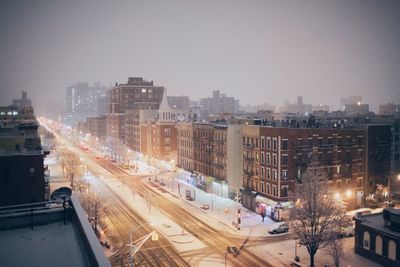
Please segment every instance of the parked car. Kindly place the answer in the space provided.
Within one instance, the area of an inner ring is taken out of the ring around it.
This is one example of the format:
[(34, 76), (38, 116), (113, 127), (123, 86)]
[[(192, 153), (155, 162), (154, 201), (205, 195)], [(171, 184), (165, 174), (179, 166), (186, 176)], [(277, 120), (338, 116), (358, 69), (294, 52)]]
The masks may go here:
[(285, 222), (278, 224), (272, 228), (268, 232), (271, 234), (283, 233), (287, 233), (289, 230), (289, 225)]

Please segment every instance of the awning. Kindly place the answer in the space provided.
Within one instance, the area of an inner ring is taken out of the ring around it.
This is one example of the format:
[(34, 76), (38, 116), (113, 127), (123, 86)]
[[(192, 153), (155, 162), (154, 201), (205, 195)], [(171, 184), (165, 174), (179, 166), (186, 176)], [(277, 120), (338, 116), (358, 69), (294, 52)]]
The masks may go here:
[(275, 206), (279, 203), (275, 201), (259, 195), (257, 195), (255, 199), (255, 202), (259, 202), (264, 203), (270, 206)]

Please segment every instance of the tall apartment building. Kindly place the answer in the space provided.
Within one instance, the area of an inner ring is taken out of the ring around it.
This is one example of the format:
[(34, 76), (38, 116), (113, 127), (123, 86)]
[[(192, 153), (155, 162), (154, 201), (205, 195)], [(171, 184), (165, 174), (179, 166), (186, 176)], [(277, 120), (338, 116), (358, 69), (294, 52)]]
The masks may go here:
[(14, 106), (0, 107), (0, 180), (1, 184), (0, 191), (0, 206), (15, 205), (28, 203), (45, 201), (49, 196), (48, 176), (44, 164), (44, 158), (48, 153), (42, 149), (40, 137), (37, 131), (39, 126), (34, 115), (32, 107), (21, 105), (20, 107)]
[[(365, 126), (366, 138), (366, 169), (365, 173), (366, 177), (365, 190), (366, 194), (373, 194), (377, 184), (388, 185), (388, 180), (391, 175), (391, 168), (393, 168), (392, 164), (395, 164), (395, 162), (392, 158), (392, 152), (391, 154), (392, 146), (392, 130), (391, 125), (387, 124), (370, 124)], [(395, 182), (391, 187), (396, 186)], [(396, 182), (396, 179), (392, 179), (392, 181)]]
[(225, 125), (209, 123), (177, 123), (178, 156), (177, 165), (187, 171), (191, 172), (191, 182), (202, 188), (221, 196), (234, 198), (235, 197), (241, 185), (242, 176), (241, 169), (241, 125)]
[(281, 112), (293, 113), (298, 114), (310, 114), (312, 111), (312, 105), (310, 104), (304, 104), (302, 95), (297, 97), (297, 102), (295, 103), (290, 103), (287, 101), (285, 101), (285, 103), (284, 107), (281, 108)]
[(21, 99), (14, 99), (13, 102), (13, 106), (14, 106), (21, 109), (23, 108), (27, 108), (32, 107), (32, 105), (31, 100), (27, 98), (27, 93), (26, 91), (22, 91), (21, 95)]
[(119, 145), (126, 144), (131, 148), (137, 151), (140, 151), (140, 124), (143, 120), (141, 117), (141, 110), (158, 110), (160, 104), (163, 96), (164, 87), (154, 86), (153, 81), (147, 81), (139, 77), (129, 77), (127, 84), (116, 84), (114, 88), (111, 89), (110, 94), (109, 111), (107, 115), (107, 136), (110, 143)]
[(238, 111), (234, 108), (239, 106), (239, 104), (237, 100), (235, 104), (235, 99), (232, 97), (228, 97), (224, 94), (220, 94), (220, 90), (215, 90), (217, 91), (213, 91), (213, 95), (212, 97), (204, 98), (200, 99), (200, 105), (204, 107), (204, 110), (208, 113), (205, 115), (211, 114), (216, 115), (226, 113), (233, 113)]
[(80, 122), (85, 122), (88, 117), (92, 117), (104, 114), (104, 110), (98, 110), (102, 107), (99, 104), (100, 99), (104, 99), (106, 102), (108, 88), (97, 83), (92, 86), (85, 82), (79, 82), (66, 88), (66, 111), (62, 113), (61, 118), (63, 123), (68, 125), (75, 126)]
[(257, 202), (263, 202), (268, 205), (272, 206), (288, 200), (288, 192), (294, 190), (294, 184), (301, 180), (301, 176), (311, 161), (316, 160), (325, 170), (329, 178), (332, 187), (345, 201), (347, 206), (356, 207), (362, 203), (364, 192), (364, 182), (366, 143), (365, 131), (361, 129), (310, 129), (288, 128), (274, 128), (258, 126), (245, 126), (243, 130), (243, 184), (242, 195), (243, 205), (254, 210)]

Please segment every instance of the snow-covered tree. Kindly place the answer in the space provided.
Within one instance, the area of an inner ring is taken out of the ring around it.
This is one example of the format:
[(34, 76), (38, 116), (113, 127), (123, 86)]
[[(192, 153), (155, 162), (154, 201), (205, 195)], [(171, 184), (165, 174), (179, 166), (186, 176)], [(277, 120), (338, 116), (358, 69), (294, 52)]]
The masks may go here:
[(290, 194), (290, 197), (293, 202), (293, 207), (290, 211), (290, 215), (291, 225), (301, 244), (305, 246), (310, 256), (310, 266), (314, 267), (314, 257), (318, 250), (330, 244), (337, 236), (340, 232), (340, 228), (346, 227), (349, 222), (344, 210), (335, 200), (328, 184), (328, 179), (323, 167), (318, 166), (317, 162), (311, 162), (306, 170), (301, 177), (301, 181), (296, 185), (294, 193)]

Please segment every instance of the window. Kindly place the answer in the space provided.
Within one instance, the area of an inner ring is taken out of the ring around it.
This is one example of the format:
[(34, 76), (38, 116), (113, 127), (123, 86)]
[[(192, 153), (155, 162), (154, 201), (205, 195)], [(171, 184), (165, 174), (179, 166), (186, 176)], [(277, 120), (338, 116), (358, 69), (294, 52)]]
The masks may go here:
[(281, 149), (284, 150), (288, 150), (288, 140), (286, 139), (284, 140), (282, 140), (281, 145)]
[(275, 154), (273, 154), (273, 166), (277, 166), (277, 155)]
[(274, 169), (273, 168), (272, 175), (273, 180), (276, 180), (277, 178), (277, 171), (278, 170)]
[(363, 239), (363, 248), (367, 250), (371, 249), (370, 248), (370, 236), (369, 232), (365, 231), (364, 230)]
[(273, 138), (273, 150), (276, 151), (277, 149), (277, 139), (275, 138)]
[(396, 243), (392, 240), (390, 240), (388, 244), (388, 258), (394, 261), (396, 261)]
[(261, 149), (264, 149), (265, 147), (265, 137), (261, 137)]
[(271, 169), (269, 168), (267, 168), (267, 179), (271, 179)]
[(29, 170), (30, 174), (30, 177), (34, 177), (35, 175), (35, 169), (34, 168), (30, 168)]
[(287, 197), (288, 195), (288, 186), (282, 186), (281, 195), (281, 197)]
[(265, 190), (265, 185), (263, 181), (261, 181), (261, 192), (263, 192), (264, 194)]
[(267, 153), (267, 165), (271, 165), (271, 154), (269, 153)]
[(288, 171), (286, 170), (282, 170), (282, 177), (285, 181), (287, 179), (287, 175)]
[(270, 185), (271, 184), (267, 183), (267, 193), (269, 196), (270, 192)]
[(382, 255), (382, 238), (378, 235), (377, 234), (375, 241), (375, 253), (379, 255)]
[(268, 136), (267, 141), (267, 150), (270, 150), (271, 148), (271, 140)]
[(288, 165), (288, 155), (283, 155), (282, 158), (282, 165)]
[(362, 187), (363, 182), (363, 178), (362, 177), (358, 177), (357, 180), (357, 187)]
[(302, 138), (298, 138), (298, 146), (302, 146), (303, 145)]
[(264, 167), (261, 167), (261, 177), (264, 178), (265, 178), (265, 174), (264, 169), (265, 171)]
[(261, 163), (264, 164), (265, 162), (265, 156), (264, 152), (261, 152)]
[(274, 184), (272, 187), (272, 195), (275, 196), (276, 196), (276, 187)]

